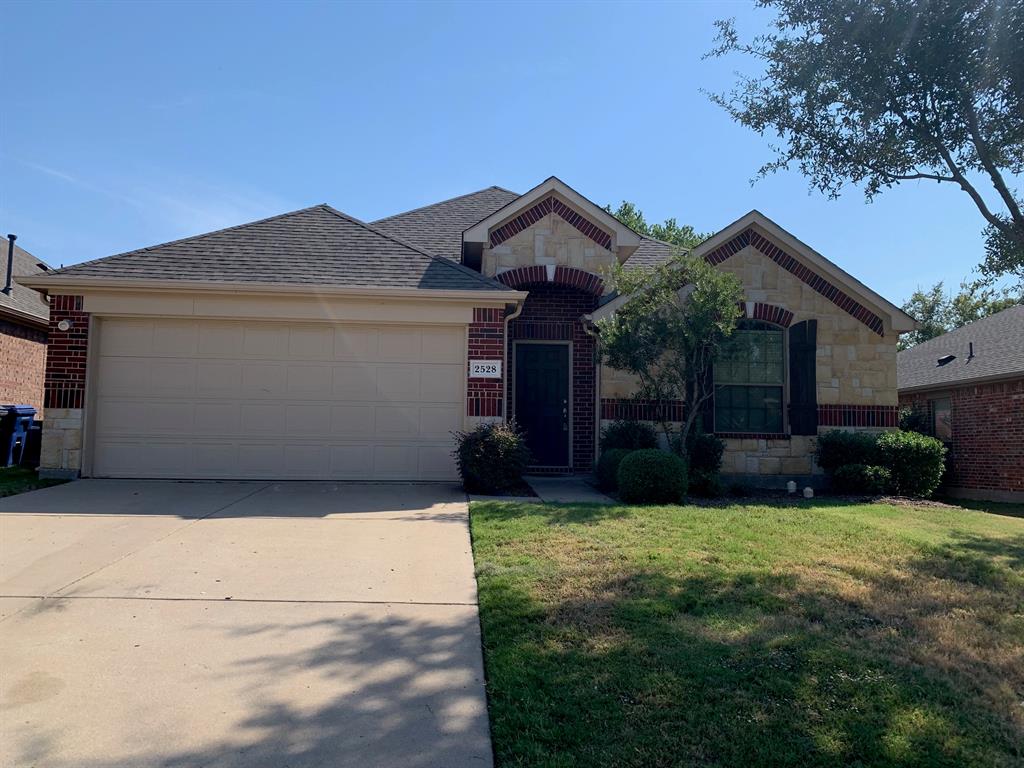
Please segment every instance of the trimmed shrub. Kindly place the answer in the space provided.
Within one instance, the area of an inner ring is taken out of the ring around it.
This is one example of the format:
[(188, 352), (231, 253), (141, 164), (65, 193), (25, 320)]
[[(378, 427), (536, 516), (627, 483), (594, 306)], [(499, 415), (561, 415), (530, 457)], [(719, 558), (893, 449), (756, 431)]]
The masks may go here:
[(877, 495), (886, 493), (890, 489), (892, 480), (890, 469), (881, 466), (857, 464), (850, 464), (838, 467), (832, 476), (832, 483), (833, 489), (840, 493)]
[(598, 461), (596, 469), (598, 488), (603, 491), (610, 492), (617, 490), (617, 475), (620, 463), (624, 457), (631, 453), (631, 449), (619, 448), (614, 448), (609, 450), (605, 450)]
[(613, 449), (624, 449), (633, 450), (658, 448), (657, 434), (654, 428), (646, 423), (630, 420), (620, 420), (610, 424), (602, 431), (601, 440), (601, 448), (603, 452)]
[(872, 433), (832, 430), (817, 437), (816, 460), (819, 466), (830, 474), (835, 472), (839, 467), (850, 464), (873, 465), (884, 464), (880, 459), (877, 443), (879, 435)]
[(464, 489), (468, 492), (488, 494), (499, 493), (516, 488), (523, 483), (522, 477), (532, 458), (523, 435), (513, 420), (507, 423), (482, 424), (467, 432), (454, 432), (457, 446), (454, 452)]
[(724, 489), (720, 477), (720, 472), (725, 445), (724, 441), (712, 434), (704, 433), (691, 434), (687, 453), (689, 494), (698, 496), (711, 497), (722, 496)]
[(655, 449), (645, 449), (631, 452), (620, 461), (617, 477), (619, 493), (622, 500), (628, 503), (678, 503), (687, 491), (687, 464), (677, 455)]
[(927, 435), (930, 431), (930, 427), (927, 408), (904, 406), (899, 408), (899, 428), (904, 431), (912, 431)]
[(881, 458), (880, 463), (890, 470), (893, 490), (898, 494), (910, 496), (930, 497), (939, 486), (943, 474), (946, 449), (940, 440), (913, 432), (893, 431), (882, 434), (878, 440), (878, 448)]

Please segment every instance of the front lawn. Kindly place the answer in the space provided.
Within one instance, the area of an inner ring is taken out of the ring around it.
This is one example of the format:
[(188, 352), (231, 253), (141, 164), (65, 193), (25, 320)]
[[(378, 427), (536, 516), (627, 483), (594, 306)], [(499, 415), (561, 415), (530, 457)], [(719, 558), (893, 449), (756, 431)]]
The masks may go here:
[(0, 498), (17, 494), (66, 482), (65, 480), (40, 479), (36, 471), (20, 467), (2, 467), (0, 471)]
[(1024, 519), (1007, 506), (1003, 515), (959, 509), (815, 501), (803, 504), (660, 507), (553, 506), (489, 502), (472, 504), (471, 515), (491, 716), (498, 766), (1019, 766), (1024, 764)]

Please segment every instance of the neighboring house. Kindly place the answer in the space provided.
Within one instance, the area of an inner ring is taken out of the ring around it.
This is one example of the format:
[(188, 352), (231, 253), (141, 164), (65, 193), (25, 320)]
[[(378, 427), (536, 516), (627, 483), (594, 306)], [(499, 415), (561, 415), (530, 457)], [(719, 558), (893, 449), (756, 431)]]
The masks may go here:
[(929, 433), (945, 442), (950, 450), (945, 486), (950, 495), (1000, 501), (1024, 501), (1024, 306), (1015, 306), (900, 352), (897, 361), (900, 405), (911, 407), (924, 417)]
[(42, 412), (49, 305), (43, 293), (20, 284), (23, 279), (46, 273), (49, 267), (16, 244), (13, 249), (12, 282), (8, 287), (6, 280), (9, 242), (5, 239), (0, 242), (0, 288), (4, 289), (0, 294), (0, 404), (28, 404)]
[[(43, 465), (50, 474), (129, 477), (449, 480), (455, 476), (451, 432), (513, 415), (525, 428), (540, 472), (588, 472), (592, 467), (603, 420), (649, 417), (649, 406), (632, 399), (628, 381), (597, 366), (593, 318), (615, 309), (603, 277), (614, 263), (653, 264), (671, 257), (672, 246), (642, 237), (555, 177), (522, 195), (495, 187), (366, 224), (323, 205), (196, 237), (73, 266), (33, 282), (52, 296), (51, 349), (62, 351), (48, 359)], [(812, 478), (814, 434), (830, 427), (880, 428), (896, 426), (897, 410), (895, 362), (897, 334), (915, 327), (911, 318), (755, 211), (700, 245), (695, 252), (740, 275), (746, 290), (744, 337), (750, 357), (734, 361), (732, 378), (720, 382), (717, 429), (728, 439), (726, 471), (770, 482)]]

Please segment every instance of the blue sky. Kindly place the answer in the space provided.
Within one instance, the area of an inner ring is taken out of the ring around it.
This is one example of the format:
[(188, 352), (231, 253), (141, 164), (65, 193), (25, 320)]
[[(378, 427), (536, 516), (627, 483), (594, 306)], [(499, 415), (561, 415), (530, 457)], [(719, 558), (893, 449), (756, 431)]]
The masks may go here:
[(767, 140), (735, 124), (699, 90), (726, 90), (736, 70), (751, 71), (744, 59), (701, 61), (713, 42), (713, 20), (734, 15), (747, 35), (763, 30), (767, 16), (747, 3), (445, 4), (34, 3), (0, 5), (0, 78), (5, 96), (0, 119), (0, 229), (19, 234), (19, 244), (54, 265), (68, 264), (325, 202), (367, 221), (494, 184), (523, 192), (553, 173), (599, 204), (633, 200), (652, 221), (672, 216), (703, 231), (715, 231), (755, 207), (882, 294), (900, 304), (918, 285), (957, 284), (982, 257), (982, 219), (966, 195), (951, 187), (922, 182), (889, 191), (870, 204), (852, 187), (838, 202), (821, 197), (794, 171), (749, 184), (759, 165), (771, 156)]

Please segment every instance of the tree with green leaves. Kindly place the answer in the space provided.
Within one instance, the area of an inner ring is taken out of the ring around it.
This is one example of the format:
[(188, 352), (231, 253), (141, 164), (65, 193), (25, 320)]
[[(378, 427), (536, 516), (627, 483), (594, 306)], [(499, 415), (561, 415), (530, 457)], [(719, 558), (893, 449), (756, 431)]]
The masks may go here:
[(983, 278), (972, 281), (963, 280), (957, 293), (946, 293), (943, 282), (939, 282), (927, 290), (917, 289), (901, 308), (919, 322), (918, 330), (900, 336), (899, 346), (901, 350), (926, 341), (1017, 304), (1024, 304), (1024, 293), (1006, 288), (995, 288), (991, 279)]
[(868, 199), (905, 181), (920, 180), (956, 185), (968, 195), (986, 222), (986, 258), (980, 269), (987, 275), (1013, 274), (1024, 279), (1024, 205), (1013, 178), (1024, 172), (1024, 4), (1018, 0), (759, 0), (758, 5), (777, 11), (773, 29), (744, 43), (731, 19), (718, 21), (717, 45), (708, 56), (738, 53), (754, 58), (764, 69), (760, 75), (741, 77), (731, 92), (709, 95), (738, 122), (758, 132), (774, 134), (780, 140), (775, 159), (762, 166), (759, 176), (796, 165), (818, 190), (835, 198), (847, 183), (862, 186)]
[[(694, 422), (714, 393), (709, 371), (712, 361), (736, 327), (743, 293), (739, 279), (733, 274), (718, 270), (702, 258), (679, 253), (665, 263), (649, 269), (615, 268), (611, 276), (613, 288), (628, 299), (612, 316), (598, 321), (602, 361), (611, 367), (637, 376), (640, 385), (636, 397), (654, 402), (656, 417), (670, 445), (677, 444), (685, 448)], [(678, 436), (670, 418), (672, 402), (684, 400), (683, 422)]]
[(670, 218), (661, 224), (649, 224), (642, 213), (633, 202), (622, 201), (617, 209), (613, 209), (610, 205), (606, 206), (605, 210), (631, 229), (639, 234), (674, 245), (684, 250), (689, 250), (710, 237), (711, 233), (698, 233), (691, 225), (679, 225), (675, 218)]

